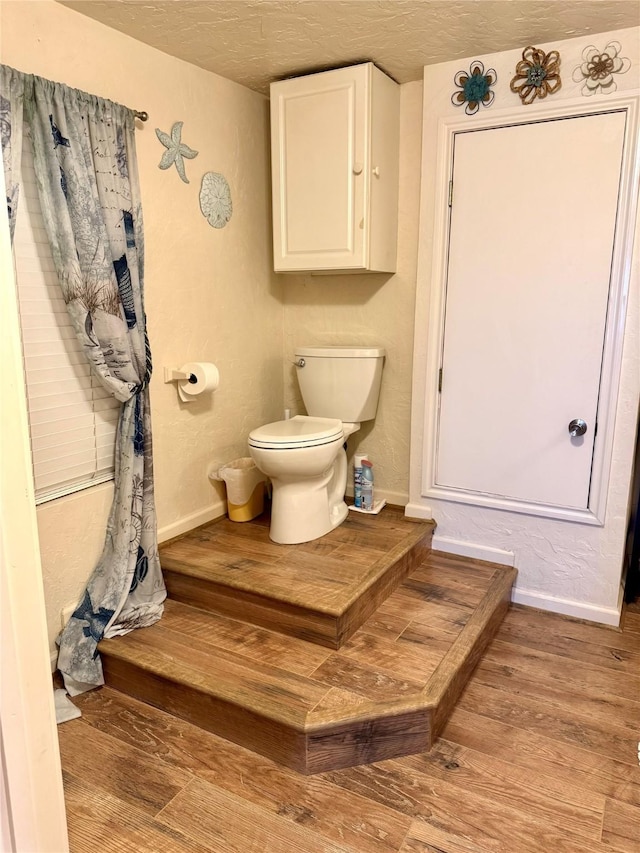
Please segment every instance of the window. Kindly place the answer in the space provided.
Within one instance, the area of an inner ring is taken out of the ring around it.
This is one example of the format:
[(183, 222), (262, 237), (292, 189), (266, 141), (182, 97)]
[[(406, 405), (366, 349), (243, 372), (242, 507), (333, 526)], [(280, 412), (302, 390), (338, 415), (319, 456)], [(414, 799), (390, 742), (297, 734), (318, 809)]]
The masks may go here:
[(121, 404), (109, 395), (90, 371), (89, 364), (77, 339), (63, 300), (42, 216), (35, 178), (32, 143), (25, 126), (24, 130), (19, 202), (14, 241), (14, 251), (23, 345), (23, 352), (36, 497), (36, 504), (109, 480), (113, 479), (115, 434)]

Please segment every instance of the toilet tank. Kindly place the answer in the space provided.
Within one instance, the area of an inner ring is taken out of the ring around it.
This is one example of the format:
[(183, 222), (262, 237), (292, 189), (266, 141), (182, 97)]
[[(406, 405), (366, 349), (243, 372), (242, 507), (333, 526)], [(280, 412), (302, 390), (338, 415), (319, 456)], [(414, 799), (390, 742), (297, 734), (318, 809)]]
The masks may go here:
[(297, 366), (296, 370), (301, 393), (309, 416), (336, 418), (344, 422), (360, 422), (374, 419), (377, 409), (385, 351), (379, 347), (364, 348), (340, 346), (300, 347), (295, 349), (295, 361), (304, 360), (304, 367)]

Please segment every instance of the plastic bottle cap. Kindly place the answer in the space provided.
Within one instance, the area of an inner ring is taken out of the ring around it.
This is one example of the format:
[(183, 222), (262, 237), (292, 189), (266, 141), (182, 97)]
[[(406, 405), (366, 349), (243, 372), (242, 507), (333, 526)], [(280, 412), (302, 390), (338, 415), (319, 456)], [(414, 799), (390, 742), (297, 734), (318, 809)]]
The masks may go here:
[(362, 461), (362, 466), (370, 467), (371, 468), (373, 467), (373, 463), (367, 459), (365, 457)]

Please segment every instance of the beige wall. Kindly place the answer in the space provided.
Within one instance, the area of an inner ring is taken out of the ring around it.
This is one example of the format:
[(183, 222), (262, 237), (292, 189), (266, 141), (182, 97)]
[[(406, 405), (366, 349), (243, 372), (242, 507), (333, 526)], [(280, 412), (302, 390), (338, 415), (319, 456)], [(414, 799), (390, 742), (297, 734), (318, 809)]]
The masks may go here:
[(304, 413), (292, 362), (295, 346), (323, 344), (380, 345), (385, 347), (387, 355), (384, 368), (379, 408), (375, 421), (366, 423), (349, 441), (349, 457), (357, 449), (366, 451), (374, 463), (376, 490), (395, 503), (406, 504), (408, 497), (410, 420), (414, 313), (418, 235), (421, 144), (422, 82), (413, 82), (401, 86), (400, 178), (397, 274), (391, 276), (379, 274), (328, 276), (284, 276), (285, 382), (286, 405), (295, 413)]
[[(280, 276), (272, 274), (267, 100), (245, 88), (166, 55), (49, 0), (25, 3), (6, 0), (0, 3), (0, 58), (3, 63), (148, 111), (151, 119), (136, 135), (145, 222), (146, 244), (146, 303), (155, 368), (151, 387), (158, 517), (161, 540), (196, 526), (224, 512), (223, 489), (207, 480), (207, 467), (247, 454), (246, 438), (253, 426), (279, 419), (284, 405), (303, 412), (291, 360), (295, 344), (329, 343), (383, 345), (387, 352), (378, 417), (350, 439), (349, 452), (364, 447), (375, 462), (376, 488), (394, 502), (406, 503), (408, 493), (412, 345), (418, 229), (422, 83), (408, 83), (401, 88), (401, 153), (398, 274), (312, 277)], [(100, 552), (112, 495), (110, 483), (45, 504), (37, 509), (50, 641), (58, 633), (62, 608), (75, 603)], [(175, 388), (162, 382), (163, 366), (177, 367), (189, 360), (215, 361), (222, 377), (217, 394), (190, 404), (179, 404)], [(222, 171), (232, 187), (234, 214), (227, 228), (211, 229), (197, 207), (200, 178), (205, 171)], [(184, 121), (183, 140), (200, 154), (186, 163), (188, 186), (172, 170), (157, 169), (163, 150), (153, 129), (168, 131), (177, 120)]]
[[(167, 537), (222, 513), (222, 490), (209, 482), (206, 471), (210, 463), (245, 455), (249, 429), (280, 417), (283, 399), (281, 282), (271, 271), (269, 168), (268, 155), (268, 105), (265, 98), (238, 85), (166, 55), (49, 0), (42, 2), (3, 2), (0, 6), (0, 58), (3, 63), (148, 111), (151, 119), (136, 135), (146, 234), (146, 302), (155, 368), (151, 389), (153, 411), (157, 506), (160, 531)], [(112, 489), (108, 484), (42, 505), (38, 515), (50, 640), (58, 632), (61, 608), (77, 599), (101, 549)], [(221, 383), (216, 395), (190, 404), (179, 404), (175, 387), (162, 384), (162, 368), (192, 360), (214, 361), (220, 369)], [(230, 183), (235, 211), (229, 225), (221, 230), (212, 229), (200, 213), (197, 196), (204, 171), (222, 172)], [(175, 169), (157, 169), (163, 150), (153, 129), (168, 130), (178, 120), (184, 121), (183, 140), (200, 154), (186, 164), (190, 184), (182, 183)]]

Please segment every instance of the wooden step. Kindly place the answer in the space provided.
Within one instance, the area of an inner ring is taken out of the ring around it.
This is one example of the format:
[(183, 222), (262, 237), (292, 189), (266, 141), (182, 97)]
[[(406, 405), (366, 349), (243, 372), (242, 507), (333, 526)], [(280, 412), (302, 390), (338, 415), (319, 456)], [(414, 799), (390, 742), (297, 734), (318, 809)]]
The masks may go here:
[(223, 614), (336, 649), (340, 647), (424, 558), (430, 549), (434, 522), (406, 520), (401, 508), (387, 507), (378, 516), (351, 513), (342, 525), (319, 540), (299, 545), (277, 545), (269, 539), (268, 518), (264, 516), (252, 522), (238, 524), (225, 519), (219, 520), (161, 548), (161, 561), (169, 596), (186, 604)]
[(507, 611), (515, 573), (513, 569), (430, 553), (420, 565), (338, 651), (168, 599), (162, 620), (154, 626), (100, 642), (106, 684), (303, 773), (315, 773), (429, 750), (481, 655)]

